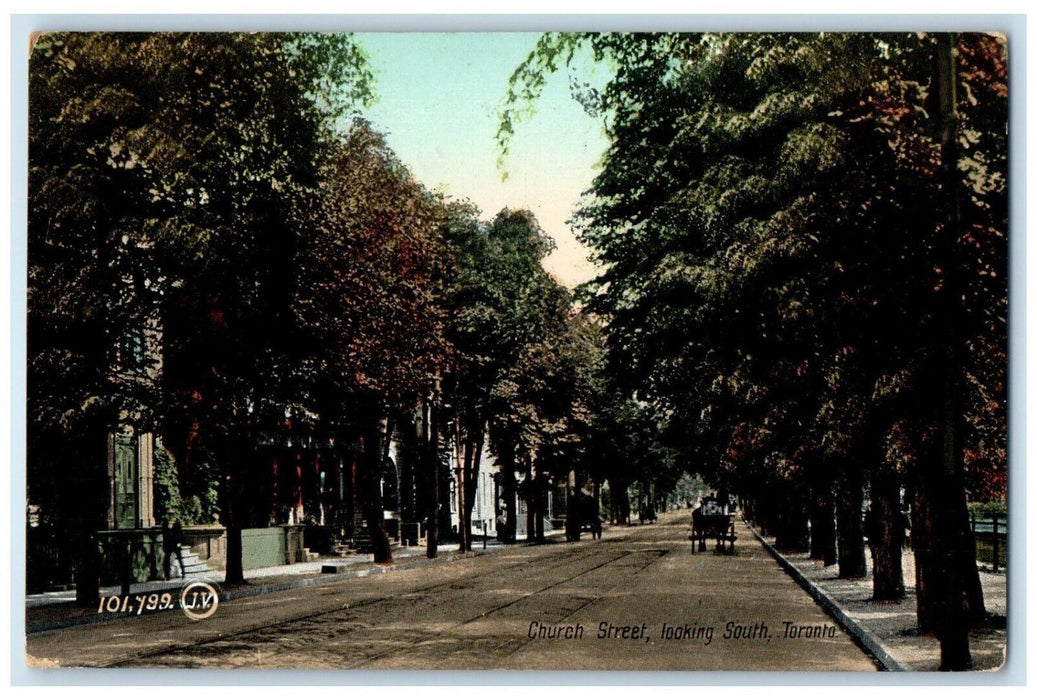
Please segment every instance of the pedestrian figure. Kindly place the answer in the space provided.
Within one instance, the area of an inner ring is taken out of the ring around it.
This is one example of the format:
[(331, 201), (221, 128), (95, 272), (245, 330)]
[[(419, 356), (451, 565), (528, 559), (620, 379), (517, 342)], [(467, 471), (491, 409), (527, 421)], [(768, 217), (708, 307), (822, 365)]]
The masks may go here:
[(896, 535), (900, 541), (900, 547), (903, 548), (908, 539), (911, 526), (910, 519), (910, 515), (908, 511), (902, 510), (899, 512), (898, 523), (898, 528)]
[(182, 528), (178, 519), (171, 524), (167, 522), (163, 529), (164, 567), (164, 571), (166, 580), (171, 579), (171, 560), (174, 555), (178, 561), (181, 578), (186, 578), (186, 575), (180, 546), (182, 537)]
[(869, 507), (865, 513), (863, 524), (864, 534), (867, 540), (869, 548), (872, 554), (873, 562), (875, 558), (875, 550), (881, 535), (880, 524), (876, 513)]

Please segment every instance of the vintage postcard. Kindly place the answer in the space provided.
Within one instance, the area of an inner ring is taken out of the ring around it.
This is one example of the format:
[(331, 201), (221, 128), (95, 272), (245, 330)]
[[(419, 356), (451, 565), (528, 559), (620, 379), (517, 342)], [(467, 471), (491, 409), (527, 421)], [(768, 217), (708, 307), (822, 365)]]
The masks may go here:
[(28, 63), (25, 663), (30, 668), (677, 671), (999, 671), (1007, 658), (1009, 36), (1003, 32), (888, 32), (44, 32), (33, 36)]

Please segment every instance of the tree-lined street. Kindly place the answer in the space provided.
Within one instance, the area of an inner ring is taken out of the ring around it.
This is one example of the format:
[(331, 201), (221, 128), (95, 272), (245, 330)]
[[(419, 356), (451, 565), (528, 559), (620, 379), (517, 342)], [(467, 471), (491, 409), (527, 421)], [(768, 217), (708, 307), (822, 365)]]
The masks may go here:
[(62, 665), (229, 668), (432, 669), (804, 670), (875, 670), (875, 663), (795, 584), (742, 526), (735, 556), (691, 552), (686, 511), (666, 515), (658, 525), (611, 530), (601, 541), (508, 548), (499, 553), (390, 573), (373, 579), (357, 579), (222, 603), (211, 619), (195, 623), (176, 611), (33, 635), (27, 639), (27, 651), (36, 658), (59, 660)]
[[(72, 589), (81, 609), (102, 608), (101, 587), (152, 583), (190, 565), (241, 587), (247, 570), (362, 554), (388, 567), (398, 546), (420, 547), (434, 563), (444, 542), (470, 553), (478, 536), (497, 538), (506, 552), (466, 560), (238, 602), (201, 624), (168, 613), (32, 637), (38, 656), (91, 664), (319, 667), (807, 669), (868, 666), (738, 525), (738, 557), (693, 556), (673, 509), (692, 508), (723, 537), (737, 512), (785, 553), (804, 553), (845, 581), (868, 580), (875, 603), (898, 605), (913, 585), (914, 633), (938, 639), (940, 670), (973, 669), (970, 635), (991, 625), (979, 574), (976, 521), (1006, 518), (1008, 375), (1008, 38), (1002, 33), (562, 33), (529, 36), (526, 58), (496, 77), (491, 97), (458, 91), (448, 109), (418, 126), (427, 140), (490, 115), (497, 133), (471, 153), (461, 144), (434, 154), (462, 169), (475, 153), (493, 156), (500, 179), (553, 80), (560, 78), (606, 142), (596, 171), (564, 176), (583, 190), (568, 223), (595, 275), (579, 286), (547, 271), (556, 240), (525, 202), (484, 212), (466, 195), (420, 179), (391, 144), (391, 129), (370, 119), (379, 83), (362, 35), (342, 33), (51, 33), (36, 35), (29, 65), (26, 506), (29, 593)], [(492, 35), (432, 41), (471, 70), (493, 53)], [(400, 56), (428, 64), (428, 44), (400, 35)], [(980, 537), (999, 567), (1005, 546), (996, 528)], [(448, 92), (423, 83), (413, 94), (438, 104)], [(579, 542), (604, 524), (612, 527), (602, 542)], [(538, 144), (567, 173), (568, 155)], [(547, 531), (565, 529), (567, 544), (547, 542)], [(417, 113), (408, 93), (392, 110)], [(905, 577), (903, 553), (910, 548), (914, 578)], [(442, 80), (475, 83), (442, 67)]]

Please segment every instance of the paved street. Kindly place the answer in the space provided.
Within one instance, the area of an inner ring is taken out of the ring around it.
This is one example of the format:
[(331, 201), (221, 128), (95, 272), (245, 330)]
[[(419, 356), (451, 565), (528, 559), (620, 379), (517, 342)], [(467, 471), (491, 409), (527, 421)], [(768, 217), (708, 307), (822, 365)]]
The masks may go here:
[(693, 552), (687, 537), (689, 512), (665, 513), (659, 524), (606, 530), (604, 540), (508, 547), (499, 553), (395, 571), (372, 578), (358, 578), (224, 602), (209, 620), (191, 621), (180, 611), (149, 614), (33, 635), (27, 639), (27, 651), (40, 665), (157, 667), (367, 669), (849, 670), (874, 671), (877, 667), (780, 568), (740, 523), (735, 557)]

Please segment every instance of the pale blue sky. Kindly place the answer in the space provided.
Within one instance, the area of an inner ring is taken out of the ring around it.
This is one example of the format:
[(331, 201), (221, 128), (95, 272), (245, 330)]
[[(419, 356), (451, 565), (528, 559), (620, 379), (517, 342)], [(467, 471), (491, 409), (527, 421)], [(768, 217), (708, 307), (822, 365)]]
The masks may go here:
[(365, 115), (376, 127), (387, 134), (388, 144), (419, 180), (431, 189), (440, 188), (451, 197), (472, 199), (487, 219), (504, 207), (531, 209), (546, 232), (554, 238), (559, 248), (544, 264), (563, 284), (572, 285), (593, 277), (593, 268), (585, 259), (585, 253), (566, 224), (582, 192), (589, 186), (606, 143), (600, 120), (588, 116), (570, 96), (567, 73), (552, 75), (533, 117), (518, 124), (505, 168), (509, 177), (502, 182), (495, 139), (500, 103), (506, 92), (508, 78), (535, 45), (538, 33), (368, 33), (356, 35), (368, 53), (376, 75), (379, 100)]

